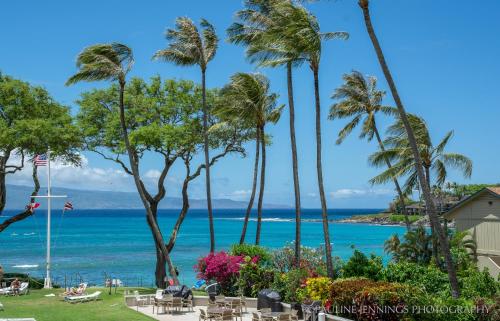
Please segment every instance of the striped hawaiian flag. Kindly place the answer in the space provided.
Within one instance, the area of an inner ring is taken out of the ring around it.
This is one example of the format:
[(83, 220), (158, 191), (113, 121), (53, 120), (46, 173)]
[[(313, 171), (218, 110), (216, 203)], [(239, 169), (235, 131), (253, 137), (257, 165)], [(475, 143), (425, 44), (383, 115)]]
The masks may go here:
[(39, 154), (41, 155), (36, 155), (33, 161), (35, 166), (46, 166), (48, 163), (48, 159), (46, 154)]

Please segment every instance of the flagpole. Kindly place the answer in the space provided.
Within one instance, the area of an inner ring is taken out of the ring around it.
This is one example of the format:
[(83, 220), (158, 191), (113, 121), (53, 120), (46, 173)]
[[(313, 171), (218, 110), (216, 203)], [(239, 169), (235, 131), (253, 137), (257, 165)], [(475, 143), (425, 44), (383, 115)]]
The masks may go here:
[(50, 152), (50, 148), (48, 148), (47, 155), (47, 164), (48, 162), (47, 171), (47, 202), (47, 244), (46, 267), (46, 277), (44, 285), (44, 288), (48, 288), (48, 289), (52, 288), (52, 285), (50, 273), (51, 249), (51, 171)]

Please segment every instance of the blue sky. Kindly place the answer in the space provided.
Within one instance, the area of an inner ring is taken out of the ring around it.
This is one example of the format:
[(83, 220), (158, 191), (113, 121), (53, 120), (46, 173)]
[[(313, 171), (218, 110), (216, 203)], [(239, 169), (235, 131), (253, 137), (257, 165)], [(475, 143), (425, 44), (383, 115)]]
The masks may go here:
[[(500, 1), (485, 0), (480, 3), (458, 1), (407, 0), (403, 1), (375, 0), (371, 6), (373, 22), (407, 110), (425, 117), (435, 141), (452, 129), (456, 132), (448, 150), (465, 154), (474, 161), (473, 179), (466, 181), (454, 171), (450, 173), (449, 180), (475, 183), (500, 181), (497, 161), (499, 154), (498, 126), (500, 119), (499, 63), (500, 43), (498, 39)], [(245, 61), (243, 48), (225, 42), (225, 29), (232, 23), (234, 13), (242, 7), (242, 1), (219, 0), (149, 1), (101, 1), (89, 0), (84, 2), (62, 1), (9, 1), (3, 4), (0, 21), (0, 71), (45, 87), (59, 101), (78, 111), (74, 102), (82, 91), (107, 84), (81, 84), (66, 88), (63, 83), (75, 70), (75, 56), (86, 46), (101, 42), (123, 42), (133, 48), (136, 62), (131, 75), (147, 78), (157, 74), (167, 78), (181, 78), (200, 81), (198, 68), (181, 68), (169, 64), (150, 61), (152, 54), (167, 45), (163, 35), (165, 28), (173, 26), (176, 16), (188, 16), (197, 22), (202, 16), (214, 24), (222, 41), (217, 55), (209, 67), (207, 76), (208, 86), (223, 86), (236, 71), (252, 72), (257, 70)], [(340, 146), (334, 146), (335, 136), (345, 121), (327, 121), (326, 115), (331, 104), (330, 94), (341, 84), (341, 75), (354, 69), (378, 77), (380, 87), (385, 89), (386, 85), (364, 26), (361, 12), (354, 0), (319, 1), (308, 6), (318, 18), (324, 31), (349, 31), (349, 41), (333, 41), (324, 45), (320, 77), (320, 85), (323, 113), (323, 156), (325, 186), (330, 207), (384, 207), (393, 196), (392, 185), (371, 187), (367, 181), (379, 171), (367, 166), (367, 156), (376, 149), (374, 143), (361, 142), (354, 134)], [(312, 74), (305, 66), (295, 71), (297, 126), (301, 186), (304, 207), (319, 207), (316, 184)], [(274, 138), (268, 152), (268, 170), (265, 203), (292, 204), (293, 200), (288, 119), (287, 110), (280, 122), (267, 130)], [(89, 189), (134, 191), (132, 181), (113, 164), (91, 153), (84, 153), (86, 160), (83, 169), (71, 169), (59, 164), (54, 177), (55, 185)], [(218, 163), (213, 169), (214, 196), (246, 200), (251, 183), (253, 147), (248, 144), (249, 158), (229, 157)], [(281, 102), (286, 103), (285, 74), (283, 70), (261, 69), (271, 80), (273, 90), (281, 94)], [(170, 196), (179, 196), (179, 181), (183, 176), (182, 167), (175, 167), (168, 181), (167, 189)], [(142, 171), (151, 182), (156, 174), (158, 159), (149, 157), (144, 160)], [(203, 177), (191, 185), (191, 197), (204, 198)], [(9, 183), (29, 184), (29, 172), (25, 172), (10, 178)], [(384, 129), (392, 119), (380, 118), (379, 123)], [(390, 95), (385, 103), (393, 104)]]

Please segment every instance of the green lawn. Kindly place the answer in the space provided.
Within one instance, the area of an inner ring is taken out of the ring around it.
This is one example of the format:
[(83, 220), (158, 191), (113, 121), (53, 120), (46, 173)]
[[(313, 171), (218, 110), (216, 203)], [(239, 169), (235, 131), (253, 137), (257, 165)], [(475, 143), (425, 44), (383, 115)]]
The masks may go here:
[[(0, 311), (0, 319), (4, 318), (13, 317), (21, 318), (24, 317), (32, 317), (39, 321), (98, 321), (102, 320), (111, 321), (138, 321), (155, 320), (125, 306), (122, 288), (115, 294), (109, 295), (107, 289), (98, 289), (90, 288), (87, 293), (92, 293), (97, 290), (102, 291), (101, 300), (94, 302), (72, 304), (64, 302), (58, 295), (62, 290), (61, 289), (47, 290), (31, 290), (29, 295), (14, 297), (6, 297), (0, 296), (0, 301), (4, 306), (4, 311)], [(141, 289), (141, 293), (151, 293), (153, 290)], [(45, 294), (55, 293), (56, 297), (45, 297)]]

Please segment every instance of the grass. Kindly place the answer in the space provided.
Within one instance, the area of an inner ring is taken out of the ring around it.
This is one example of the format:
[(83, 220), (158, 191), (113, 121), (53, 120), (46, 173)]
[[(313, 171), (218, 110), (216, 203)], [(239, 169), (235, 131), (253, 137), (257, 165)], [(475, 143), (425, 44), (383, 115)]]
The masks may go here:
[[(98, 288), (91, 288), (86, 292), (91, 293), (98, 290), (102, 291), (101, 300), (94, 302), (71, 304), (64, 301), (57, 295), (63, 291), (61, 289), (45, 290), (31, 290), (29, 295), (25, 295), (16, 297), (4, 297), (0, 296), (0, 301), (4, 306), (5, 311), (0, 311), (0, 319), (5, 318), (34, 318), (38, 321), (98, 321), (102, 320), (111, 321), (140, 321), (155, 320), (127, 307), (124, 300), (123, 293), (123, 289), (119, 289), (116, 294), (112, 291), (111, 295), (108, 294), (109, 289)], [(152, 293), (151, 289), (139, 289), (141, 293)], [(45, 297), (46, 294), (54, 293), (56, 297)]]

